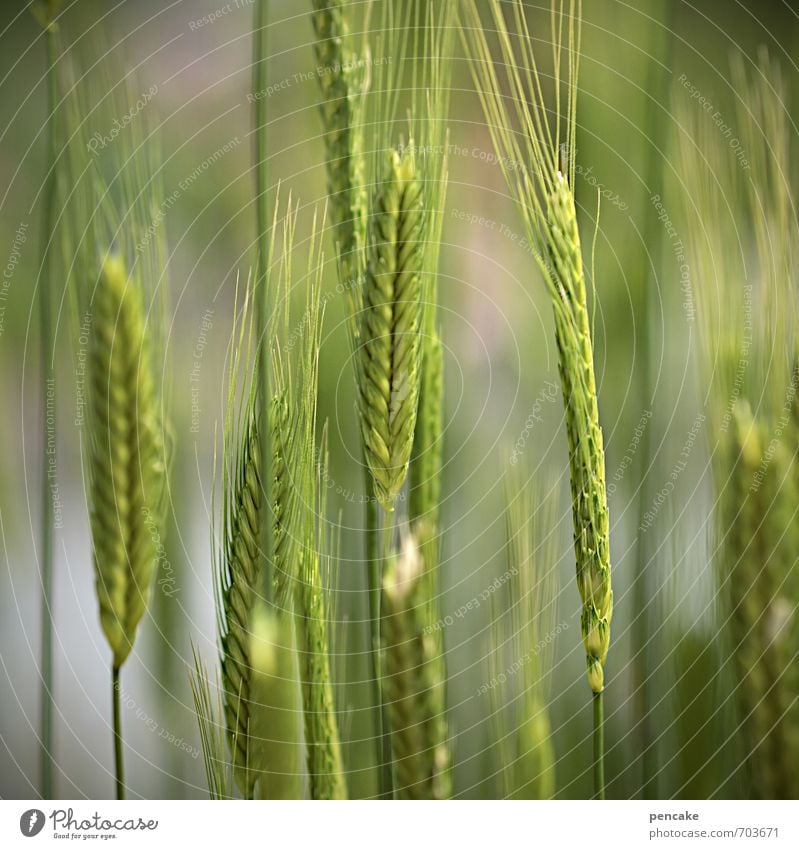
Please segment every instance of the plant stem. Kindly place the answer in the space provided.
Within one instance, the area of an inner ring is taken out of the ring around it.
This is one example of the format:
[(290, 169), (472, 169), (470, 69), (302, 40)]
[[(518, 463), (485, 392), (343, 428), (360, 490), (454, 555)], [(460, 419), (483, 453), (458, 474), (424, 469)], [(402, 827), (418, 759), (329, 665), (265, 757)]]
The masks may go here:
[(42, 406), (41, 549), (41, 581), (42, 585), (41, 614), (41, 797), (49, 800), (53, 794), (52, 727), (53, 704), (52, 685), (53, 660), (52, 653), (53, 631), (52, 610), (53, 570), (53, 504), (51, 496), (47, 450), (50, 432), (55, 433), (54, 418), (48, 426), (48, 404), (52, 404), (52, 417), (55, 417), (54, 348), (51, 315), (51, 244), (57, 186), (56, 179), (56, 131), (54, 114), (58, 98), (56, 70), (57, 50), (55, 27), (52, 25), (46, 28), (48, 136), (47, 173), (43, 203), (41, 239), (44, 243), (42, 262), (39, 278), (40, 320), (40, 348), (42, 383)]
[(367, 499), (366, 504), (366, 550), (368, 582), (370, 629), (370, 653), (373, 703), (375, 723), (376, 759), (378, 774), (378, 797), (382, 799), (391, 799), (393, 795), (391, 744), (386, 724), (385, 709), (382, 698), (382, 671), (380, 659), (380, 635), (381, 613), (382, 571), (383, 558), (380, 548), (380, 509), (373, 490), (371, 472), (364, 461)]
[(114, 664), (112, 668), (112, 692), (114, 747), (115, 759), (116, 791), (116, 798), (122, 801), (125, 797), (124, 771), (123, 760), (123, 744), (121, 732), (121, 705), (120, 682), (120, 667)]
[(594, 779), (594, 799), (605, 800), (604, 755), (604, 721), (603, 696), (602, 692), (593, 694), (593, 707), (594, 729), (593, 733), (594, 767), (593, 771)]
[[(268, 481), (270, 456), (269, 441), (269, 358), (270, 344), (267, 338), (268, 309), (267, 298), (267, 276), (270, 251), (267, 154), (267, 136), (268, 114), (266, 97), (255, 97), (252, 115), (254, 141), (257, 247), (255, 290), (255, 320), (259, 346), (258, 350), (259, 446), (263, 481)], [(267, 0), (256, 0), (253, 15), (252, 50), (252, 86), (255, 93), (265, 92), (268, 82), (268, 17)], [(267, 598), (272, 598), (271, 551), (271, 507), (267, 505), (266, 520), (261, 522), (260, 541), (266, 573), (264, 582)]]
[[(633, 623), (634, 643), (640, 647), (634, 667), (637, 710), (640, 723), (640, 742), (642, 777), (641, 798), (658, 799), (657, 787), (656, 740), (653, 717), (653, 686), (650, 672), (655, 666), (651, 661), (650, 634), (657, 633), (663, 622), (652, 611), (650, 582), (647, 573), (652, 553), (648, 535), (638, 533), (636, 543), (636, 571), (633, 587), (634, 608), (638, 613)], [(658, 330), (652, 312), (652, 289), (656, 284), (662, 261), (662, 247), (656, 231), (660, 223), (655, 216), (648, 216), (644, 244), (651, 246), (651, 266), (647, 260), (641, 282), (637, 313), (642, 323), (643, 332), (636, 344), (636, 365), (639, 371), (639, 396), (651, 416), (643, 430), (640, 449), (640, 491), (638, 499), (637, 527), (641, 527), (652, 499), (653, 464), (651, 430), (653, 425), (656, 390), (651, 371), (653, 341)], [(653, 93), (646, 110), (649, 139), (659, 139), (667, 131), (666, 122), (667, 113), (661, 104), (666, 103), (670, 75), (662, 69), (671, 67), (673, 13), (664, 7), (660, 16), (666, 33), (661, 62), (652, 62), (647, 90)], [(650, 197), (663, 188), (658, 182), (662, 170), (659, 152), (655, 143), (651, 141), (647, 150), (645, 179)]]

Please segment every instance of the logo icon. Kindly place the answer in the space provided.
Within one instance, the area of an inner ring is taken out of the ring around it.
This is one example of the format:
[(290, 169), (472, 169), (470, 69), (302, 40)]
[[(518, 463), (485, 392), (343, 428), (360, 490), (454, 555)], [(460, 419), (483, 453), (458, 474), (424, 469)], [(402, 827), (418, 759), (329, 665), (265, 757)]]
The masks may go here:
[(45, 821), (45, 815), (41, 810), (35, 809), (30, 809), (22, 814), (20, 821), (20, 829), (22, 834), (28, 837), (32, 837), (38, 835), (44, 827)]

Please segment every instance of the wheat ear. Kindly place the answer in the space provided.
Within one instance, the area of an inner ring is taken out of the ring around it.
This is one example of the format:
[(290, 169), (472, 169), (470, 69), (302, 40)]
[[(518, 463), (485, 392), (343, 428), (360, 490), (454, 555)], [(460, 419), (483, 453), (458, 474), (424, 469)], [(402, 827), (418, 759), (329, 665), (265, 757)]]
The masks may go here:
[(255, 779), (249, 769), (249, 748), (250, 699), (252, 667), (249, 655), (250, 645), (250, 619), (263, 582), (263, 556), (259, 546), (261, 523), (266, 520), (259, 462), (260, 444), (255, 411), (251, 404), (247, 413), (246, 429), (239, 448), (230, 440), (224, 449), (226, 457), (236, 452), (232, 475), (223, 485), (228, 495), (223, 522), (224, 554), (219, 574), (220, 598), (221, 669), (225, 704), (224, 710), (231, 750), (235, 778), (245, 798), (251, 798)]
[(289, 569), (287, 576), (295, 606), (310, 790), (312, 799), (347, 798), (329, 663), (327, 601), (320, 571), (320, 561), (326, 554), (324, 482), (327, 478), (326, 452), (317, 448), (317, 405), (319, 362), (323, 316), (321, 290), (325, 257), (320, 247), (318, 220), (315, 216), (310, 243), (315, 246), (309, 253), (305, 278), (307, 282), (303, 325), (293, 362), (277, 354), (274, 368), (276, 387), (286, 398), (278, 429), (281, 457), (275, 459), (274, 468), (282, 471), (273, 484), (277, 502), (282, 506), (274, 536), (276, 543), (276, 574)]
[(94, 332), (90, 356), (93, 426), (91, 456), (91, 521), (97, 589), (102, 627), (113, 653), (113, 665), (120, 668), (132, 649), (138, 624), (145, 611), (156, 564), (156, 548), (148, 523), (152, 519), (159, 528), (164, 478), (163, 445), (157, 401), (139, 288), (128, 276), (121, 256), (112, 256), (105, 260), (94, 302)]
[(559, 368), (564, 397), (570, 457), (570, 476), (574, 521), (574, 539), (577, 567), (577, 582), (583, 604), (581, 630), (587, 658), (589, 684), (594, 693), (601, 693), (604, 687), (603, 667), (608, 653), (613, 600), (610, 575), (609, 530), (605, 480), (603, 437), (600, 426), (594, 373), (591, 334), (574, 200), (565, 178), (560, 174), (555, 192), (549, 202), (549, 251), (556, 278), (561, 287), (562, 302), (555, 309), (556, 338), (559, 354)]
[(221, 691), (217, 686), (217, 699), (212, 698), (210, 675), (196, 648), (192, 646), (194, 666), (189, 679), (197, 719), (204, 764), (209, 791), (209, 797), (214, 800), (233, 799), (230, 763), (226, 751), (226, 726), (223, 718), (224, 708)]
[(728, 544), (726, 586), (735, 663), (739, 681), (740, 716), (747, 743), (751, 787), (759, 798), (782, 799), (796, 798), (799, 788), (794, 762), (799, 753), (799, 706), (796, 699), (798, 675), (795, 662), (796, 600), (799, 587), (795, 563), (795, 535), (789, 532), (795, 520), (799, 480), (794, 453), (783, 444), (770, 445), (768, 457), (764, 454), (771, 438), (768, 429), (756, 422), (747, 403), (738, 401), (733, 412), (732, 446), (735, 455), (724, 505), (724, 529)]
[[(515, 0), (508, 5), (515, 35), (511, 34), (501, 2), (490, 0), (489, 4), (500, 47), (502, 65), (510, 91), (509, 98), (501, 86), (475, 0), (466, 0), (467, 23), (463, 30), (474, 79), (506, 180), (523, 213), (527, 234), (552, 300), (567, 425), (577, 579), (582, 604), (581, 631), (587, 659), (588, 682), (594, 695), (594, 773), (595, 795), (604, 798), (603, 711), (604, 668), (609, 646), (612, 611), (608, 515), (603, 443), (598, 411), (591, 331), (574, 197), (576, 114), (582, 6), (580, 0), (553, 0), (551, 8), (552, 46), (556, 105), (554, 118), (548, 112), (523, 2)], [(561, 78), (564, 61), (567, 71), (564, 102)]]
[(321, 95), (320, 106), (325, 141), (330, 205), (329, 212), (333, 225), (338, 249), (341, 282), (345, 287), (353, 315), (357, 315), (357, 306), (354, 299), (358, 290), (357, 283), (363, 270), (363, 252), (366, 240), (366, 193), (364, 184), (360, 113), (365, 81), (353, 54), (347, 47), (350, 37), (345, 4), (340, 0), (313, 0), (312, 19), (316, 37), (314, 48), (318, 67), (325, 71), (318, 75)]
[(303, 699), (308, 768), (312, 799), (343, 799), (348, 796), (343, 772), (339, 734), (337, 725), (329, 659), (328, 616), (325, 593), (322, 583), (318, 553), (306, 549), (302, 556), (300, 584), (300, 631), (301, 635), (300, 656), (303, 690)]
[(376, 496), (386, 511), (394, 511), (394, 501), (406, 478), (415, 428), (420, 379), (421, 276), (424, 220), (421, 186), (418, 178), (413, 150), (409, 148), (401, 155), (395, 151), (390, 152), (387, 171), (374, 203), (366, 274), (363, 287), (363, 311), (360, 324), (358, 386), (361, 429), (368, 463), (373, 477)]
[(389, 559), (383, 584), (382, 609), (382, 638), (384, 649), (384, 676), (383, 681), (395, 772), (395, 789), (399, 799), (442, 799), (451, 796), (450, 758), (442, 709), (441, 659), (437, 651), (438, 645), (429, 628), (429, 601), (425, 592), (425, 572), (422, 557), (413, 538), (408, 536), (401, 552)]

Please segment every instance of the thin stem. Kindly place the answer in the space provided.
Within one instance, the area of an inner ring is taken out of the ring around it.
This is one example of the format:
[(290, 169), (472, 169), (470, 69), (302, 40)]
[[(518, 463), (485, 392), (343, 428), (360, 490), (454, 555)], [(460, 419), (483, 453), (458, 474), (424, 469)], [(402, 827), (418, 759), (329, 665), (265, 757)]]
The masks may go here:
[(124, 769), (123, 760), (123, 744), (121, 730), (121, 705), (120, 682), (120, 668), (116, 665), (112, 665), (112, 688), (113, 722), (116, 786), (116, 798), (122, 801), (125, 797)]
[[(656, 738), (652, 713), (653, 707), (650, 654), (651, 633), (657, 633), (662, 622), (655, 620), (651, 610), (650, 582), (647, 575), (651, 552), (648, 535), (638, 533), (636, 544), (636, 572), (633, 584), (634, 609), (639, 612), (633, 623), (634, 643), (640, 647), (634, 667), (637, 710), (641, 725), (640, 731), (642, 798), (657, 799)], [(644, 329), (636, 343), (640, 398), (651, 416), (643, 428), (640, 449), (640, 486), (637, 523), (641, 527), (652, 499), (652, 465), (651, 435), (656, 389), (652, 376), (652, 346), (657, 330), (652, 310), (652, 290), (655, 285), (662, 258), (662, 248), (656, 230), (660, 223), (648, 216), (644, 244), (651, 245), (651, 264), (647, 260), (640, 287), (638, 313)], [(667, 10), (664, 16), (665, 37), (666, 41), (662, 60), (652, 63), (647, 90), (654, 93), (647, 105), (648, 139), (657, 140), (666, 132), (667, 113), (662, 105), (666, 101), (670, 75), (662, 69), (671, 67), (673, 14)], [(662, 168), (657, 144), (653, 141), (648, 146), (645, 178), (650, 196), (663, 188), (657, 184)]]
[[(257, 0), (253, 11), (252, 54), (252, 84), (254, 94), (252, 117), (254, 142), (257, 248), (255, 291), (255, 318), (259, 343), (258, 353), (259, 441), (262, 481), (269, 481), (269, 449), (268, 432), (270, 393), (268, 321), (267, 286), (268, 265), (270, 251), (267, 152), (267, 129), (268, 121), (267, 98), (262, 95), (268, 84), (268, 18), (267, 0)], [(268, 599), (272, 594), (271, 553), (272, 548), (270, 534), (271, 516), (267, 513), (267, 521), (261, 522), (260, 541), (265, 567), (264, 584)], [(267, 503), (271, 504), (267, 487)]]
[(593, 717), (594, 721), (593, 742), (594, 766), (593, 770), (594, 780), (594, 799), (605, 800), (604, 753), (604, 724), (603, 693), (594, 693), (593, 698)]
[(380, 549), (380, 507), (374, 495), (371, 474), (368, 465), (364, 464), (367, 497), (366, 504), (366, 555), (367, 561), (370, 626), (370, 654), (372, 681), (372, 689), (375, 725), (376, 759), (378, 771), (378, 794), (380, 799), (391, 799), (393, 795), (393, 782), (391, 748), (381, 690), (382, 672), (380, 657), (380, 643), (382, 572), (383, 558)]
[(47, 26), (45, 34), (47, 57), (48, 158), (42, 216), (41, 238), (44, 243), (39, 282), (40, 345), (43, 403), (42, 427), (41, 526), (41, 577), (42, 587), (41, 610), (41, 794), (43, 799), (51, 799), (53, 795), (52, 724), (53, 708), (52, 673), (53, 669), (52, 645), (53, 640), (52, 605), (53, 577), (53, 538), (54, 512), (51, 491), (48, 442), (56, 437), (55, 417), (54, 345), (51, 316), (51, 245), (57, 188), (56, 177), (57, 145), (54, 113), (58, 99), (56, 68), (57, 50), (55, 26)]

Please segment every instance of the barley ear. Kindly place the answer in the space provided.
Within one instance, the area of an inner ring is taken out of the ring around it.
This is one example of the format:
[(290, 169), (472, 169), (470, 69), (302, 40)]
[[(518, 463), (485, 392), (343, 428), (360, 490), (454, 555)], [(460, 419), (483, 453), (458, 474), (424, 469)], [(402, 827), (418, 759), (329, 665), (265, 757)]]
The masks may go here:
[(394, 501), (406, 478), (415, 429), (420, 381), (421, 282), (424, 224), (422, 193), (413, 151), (411, 147), (402, 154), (391, 150), (387, 171), (374, 203), (366, 273), (363, 288), (358, 359), (358, 387), (360, 420), (367, 461), (373, 477), (376, 497), (387, 512), (394, 511)]
[(345, 286), (352, 314), (357, 316), (358, 308), (355, 298), (358, 291), (357, 283), (363, 270), (363, 253), (366, 241), (366, 201), (360, 115), (366, 82), (356, 60), (356, 56), (349, 48), (350, 35), (345, 1), (339, 0), (313, 0), (312, 21), (316, 37), (314, 48), (317, 64), (324, 72), (318, 75), (321, 96), (320, 105), (326, 153), (330, 210), (340, 264), (340, 283)]
[(444, 685), (441, 660), (428, 616), (429, 604), (425, 596), (424, 565), (415, 541), (409, 536), (406, 540), (401, 553), (392, 557), (387, 565), (382, 594), (382, 639), (384, 650), (384, 699), (388, 715), (395, 772), (396, 795), (403, 799), (444, 799), (451, 795), (450, 755), (447, 743), (441, 691)]
[(220, 690), (215, 701), (212, 695), (212, 687), (208, 671), (196, 648), (192, 646), (194, 666), (189, 679), (200, 736), (201, 748), (210, 798), (214, 800), (228, 799), (232, 798), (231, 765), (227, 757), (226, 744), (226, 731), (223, 716), (224, 710)]
[[(274, 485), (280, 527), (276, 531), (276, 574), (291, 570), (286, 576), (295, 608), (305, 727), (305, 737), (311, 799), (347, 798), (329, 662), (327, 598), (319, 566), (327, 554), (324, 482), (327, 478), (326, 433), (321, 434), (321, 450), (317, 448), (317, 406), (319, 361), (323, 320), (321, 293), (324, 259), (321, 249), (312, 249), (308, 257), (304, 321), (302, 331), (295, 340), (293, 363), (278, 356), (275, 369), (276, 383), (287, 399), (279, 426), (281, 459), (275, 459), (275, 469), (283, 468), (284, 483)], [(318, 221), (315, 217), (311, 243), (317, 245)]]
[(555, 308), (556, 337), (570, 457), (570, 476), (574, 523), (574, 540), (577, 569), (577, 582), (582, 601), (581, 632), (587, 658), (588, 679), (593, 693), (601, 693), (604, 687), (604, 667), (609, 647), (613, 600), (610, 571), (609, 532), (603, 437), (600, 425), (594, 372), (591, 333), (574, 199), (564, 175), (558, 175), (555, 191), (548, 203), (549, 254), (562, 298)]
[(133, 647), (137, 628), (146, 608), (157, 563), (156, 543), (163, 530), (162, 512), (165, 470), (160, 413), (139, 287), (128, 275), (122, 257), (110, 256), (104, 262), (94, 299), (93, 332), (90, 351), (91, 408), (90, 487), (90, 516), (97, 590), (102, 628), (112, 650), (114, 667), (121, 667)]
[(413, 446), (413, 455), (410, 470), (409, 514), (412, 521), (424, 518), (434, 528), (438, 528), (439, 507), (441, 484), (443, 413), (443, 345), (437, 331), (433, 329), (425, 335), (420, 391), (420, 397)]
[(245, 798), (252, 798), (255, 781), (248, 768), (250, 757), (249, 729), (251, 710), (252, 666), (250, 659), (250, 625), (256, 601), (264, 593), (265, 573), (265, 557), (260, 547), (262, 528), (267, 519), (261, 469), (261, 439), (257, 400), (257, 369), (247, 375), (248, 384), (239, 398), (239, 383), (242, 371), (251, 368), (253, 312), (250, 308), (251, 293), (248, 285), (240, 320), (238, 314), (238, 288), (236, 292), (234, 313), (239, 324), (234, 326), (231, 338), (226, 409), (222, 448), (221, 509), (221, 528), (218, 541), (212, 527), (212, 540), (215, 598), (219, 639), (223, 711), (231, 757), (232, 777)]
[(728, 543), (725, 585), (738, 678), (739, 715), (747, 745), (747, 764), (753, 791), (758, 798), (795, 799), (799, 786), (794, 765), (799, 752), (799, 706), (796, 699), (797, 674), (795, 656), (797, 578), (794, 542), (790, 529), (795, 521), (798, 484), (794, 450), (779, 442), (772, 442), (768, 428), (755, 420), (748, 403), (740, 401), (734, 406), (732, 435), (735, 459), (724, 496), (725, 534)]
[(329, 659), (328, 618), (325, 590), (322, 585), (318, 553), (306, 549), (302, 554), (299, 627), (301, 644), (299, 650), (302, 677), (304, 713), (308, 768), (311, 786), (311, 799), (346, 799), (347, 793), (343, 770)]
[[(329, 653), (330, 599), (322, 580), (321, 563), (330, 557), (330, 542), (326, 530), (326, 502), (324, 491), (328, 465), (325, 427), (318, 465), (307, 468), (303, 489), (306, 494), (308, 513), (317, 513), (306, 517), (305, 538), (301, 553), (297, 596), (299, 648), (310, 793), (312, 799), (343, 799), (348, 796), (343, 768)], [(309, 448), (313, 447), (314, 435), (310, 433), (311, 441)], [(318, 454), (314, 447), (312, 457)]]
[(265, 514), (260, 472), (258, 427), (254, 407), (250, 402), (242, 441), (237, 445), (233, 440), (236, 431), (230, 432), (224, 451), (231, 464), (224, 483), (225, 503), (223, 518), (223, 553), (218, 567), (222, 683), (225, 701), (225, 715), (236, 782), (246, 798), (253, 796), (254, 778), (248, 768), (250, 747), (248, 731), (251, 715), (252, 666), (250, 658), (250, 621), (256, 601), (262, 591), (263, 571), (263, 557), (259, 547), (259, 533)]

